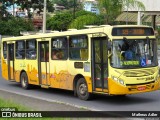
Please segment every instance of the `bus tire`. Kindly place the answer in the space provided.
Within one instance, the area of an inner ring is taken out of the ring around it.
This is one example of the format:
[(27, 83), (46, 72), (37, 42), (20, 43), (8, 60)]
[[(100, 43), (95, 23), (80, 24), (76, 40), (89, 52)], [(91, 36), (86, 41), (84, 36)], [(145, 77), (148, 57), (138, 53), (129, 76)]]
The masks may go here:
[(26, 73), (24, 72), (23, 71), (20, 77), (21, 84), (22, 88), (27, 89), (31, 88), (30, 87), (30, 86), (28, 82), (28, 77)]
[(77, 93), (78, 97), (82, 100), (89, 100), (91, 96), (92, 95), (88, 92), (88, 88), (86, 82), (84, 78), (80, 78), (77, 83), (76, 88)]

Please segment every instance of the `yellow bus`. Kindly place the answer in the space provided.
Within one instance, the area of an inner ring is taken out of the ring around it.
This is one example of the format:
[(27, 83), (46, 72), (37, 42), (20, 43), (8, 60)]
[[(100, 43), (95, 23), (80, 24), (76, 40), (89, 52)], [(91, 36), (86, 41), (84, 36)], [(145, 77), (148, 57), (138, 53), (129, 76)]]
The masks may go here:
[(70, 30), (62, 32), (57, 32), (34, 35), (23, 36), (4, 38), (2, 38), (1, 55), (2, 75), (6, 80), (19, 82), (24, 89), (27, 89), (34, 85), (38, 85), (44, 88), (56, 88), (74, 91), (74, 95), (77, 95), (80, 99), (85, 100), (89, 99), (92, 94), (124, 95), (131, 94), (148, 92), (158, 90), (160, 86), (157, 56), (157, 42), (152, 27), (147, 26), (127, 25), (107, 26), (104, 25), (93, 28), (78, 30)]

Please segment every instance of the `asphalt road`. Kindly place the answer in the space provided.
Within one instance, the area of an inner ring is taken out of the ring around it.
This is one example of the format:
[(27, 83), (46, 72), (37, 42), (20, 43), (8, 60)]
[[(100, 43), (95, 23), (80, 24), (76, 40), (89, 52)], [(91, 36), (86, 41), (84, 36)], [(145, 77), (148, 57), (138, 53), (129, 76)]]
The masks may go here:
[(2, 90), (14, 93), (28, 97), (33, 97), (31, 98), (39, 99), (45, 101), (63, 104), (71, 106), (90, 110), (103, 111), (160, 111), (160, 91), (151, 92), (145, 93), (140, 94), (128, 95), (125, 97), (117, 97), (109, 96), (95, 95), (93, 100), (88, 101), (84, 101), (79, 99), (73, 95), (73, 92), (69, 91), (62, 90), (56, 89), (48, 89), (36, 88), (29, 90), (25, 90), (21, 88), (20, 84), (13, 82), (9, 82), (4, 80), (1, 76), (1, 70), (0, 73), (0, 90)]

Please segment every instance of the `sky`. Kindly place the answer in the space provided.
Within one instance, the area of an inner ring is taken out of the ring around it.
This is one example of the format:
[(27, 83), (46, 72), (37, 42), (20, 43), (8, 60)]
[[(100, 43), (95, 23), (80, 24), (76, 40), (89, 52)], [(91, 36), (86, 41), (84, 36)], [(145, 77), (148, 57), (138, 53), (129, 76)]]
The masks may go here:
[[(7, 11), (12, 12), (13, 10), (13, 5), (9, 6), (11, 7), (7, 7)], [(15, 9), (19, 8), (21, 7), (16, 5), (18, 4), (14, 4)]]

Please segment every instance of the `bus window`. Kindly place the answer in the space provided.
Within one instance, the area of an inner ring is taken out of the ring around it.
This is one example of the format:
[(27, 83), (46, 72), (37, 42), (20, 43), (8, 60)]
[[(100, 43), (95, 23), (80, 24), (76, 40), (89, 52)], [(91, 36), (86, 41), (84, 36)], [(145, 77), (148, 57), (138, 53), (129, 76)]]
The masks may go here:
[(48, 62), (49, 62), (49, 44), (46, 44), (45, 47), (45, 61)]
[(88, 47), (87, 36), (83, 35), (81, 36), (72, 36), (70, 37), (69, 46), (69, 51), (70, 59), (79, 60), (87, 60), (88, 58)]
[(40, 61), (43, 62), (49, 62), (49, 45), (47, 41), (47, 43), (45, 42), (43, 43), (41, 43), (40, 46)]
[(16, 44), (16, 59), (25, 59), (25, 41), (17, 41)]
[(80, 49), (80, 58), (83, 60), (87, 60), (88, 58), (88, 50), (86, 49)]
[(51, 47), (52, 51), (51, 58), (52, 60), (61, 59), (63, 60), (68, 58), (68, 52), (66, 51), (68, 51), (67, 47), (68, 49), (67, 45), (68, 47), (67, 38), (66, 37), (62, 37), (60, 38), (52, 38), (52, 46)]
[(3, 42), (3, 56), (5, 60), (7, 57), (7, 43), (5, 42)]
[(58, 56), (57, 52), (58, 54), (58, 51), (56, 50), (52, 50), (52, 58), (53, 60), (58, 59), (59, 59)]
[(36, 46), (36, 40), (28, 40), (30, 41), (26, 41), (26, 58), (29, 59), (36, 59), (37, 55), (37, 46), (36, 48), (37, 44)]
[[(154, 39), (149, 39), (148, 41), (145, 39), (139, 39), (141, 40), (133, 39), (125, 40), (125, 41), (122, 39), (116, 39), (118, 40), (113, 40), (113, 54), (111, 62), (112, 67), (121, 68), (128, 68), (145, 67), (152, 67), (157, 66), (157, 56), (153, 56), (153, 54), (156, 54), (156, 48), (152, 46), (156, 46), (156, 40)], [(124, 46), (126, 47), (123, 47)]]

